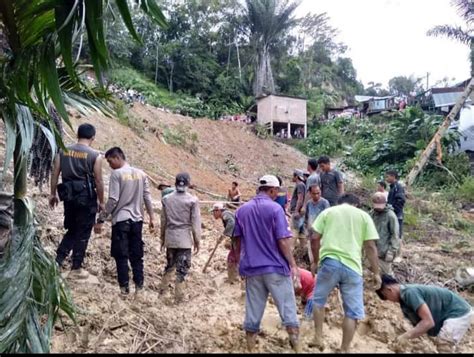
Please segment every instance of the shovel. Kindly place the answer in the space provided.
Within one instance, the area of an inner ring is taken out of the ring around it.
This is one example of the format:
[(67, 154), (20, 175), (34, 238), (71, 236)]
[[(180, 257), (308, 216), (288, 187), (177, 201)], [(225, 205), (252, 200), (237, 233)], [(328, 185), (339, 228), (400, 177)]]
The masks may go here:
[(219, 245), (223, 240), (223, 239), (222, 235), (217, 241), (215, 246), (208, 259), (208, 260), (205, 265), (202, 272), (205, 273), (207, 268), (209, 265), (211, 260), (217, 249)]

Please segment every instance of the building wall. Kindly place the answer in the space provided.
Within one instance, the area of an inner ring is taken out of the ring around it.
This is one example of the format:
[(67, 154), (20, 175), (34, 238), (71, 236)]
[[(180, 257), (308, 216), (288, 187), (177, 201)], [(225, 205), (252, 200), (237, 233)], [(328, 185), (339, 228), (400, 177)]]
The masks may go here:
[(283, 123), (287, 123), (289, 122), (293, 124), (305, 125), (307, 121), (307, 113), (306, 100), (294, 98), (274, 96), (268, 96), (258, 101), (258, 114), (257, 121), (262, 124), (272, 122)]

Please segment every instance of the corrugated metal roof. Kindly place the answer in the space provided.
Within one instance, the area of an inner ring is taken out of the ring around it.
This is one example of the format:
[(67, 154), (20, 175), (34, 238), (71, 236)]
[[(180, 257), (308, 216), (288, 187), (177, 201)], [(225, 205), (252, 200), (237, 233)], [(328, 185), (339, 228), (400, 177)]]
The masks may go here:
[(356, 95), (355, 98), (356, 101), (361, 103), (366, 102), (372, 100), (384, 100), (394, 98), (394, 96), (386, 96), (382, 97), (372, 96)]
[[(443, 93), (432, 93), (433, 100), (435, 104), (435, 107), (441, 107), (455, 105), (455, 104), (459, 98), (463, 93), (462, 90), (461, 92)], [(468, 97), (467, 102), (471, 101)]]

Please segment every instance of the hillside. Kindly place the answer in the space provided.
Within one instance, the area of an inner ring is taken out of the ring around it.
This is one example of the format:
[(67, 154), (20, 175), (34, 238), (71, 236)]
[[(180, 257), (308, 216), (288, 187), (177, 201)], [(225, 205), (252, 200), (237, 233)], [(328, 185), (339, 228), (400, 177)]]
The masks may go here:
[[(164, 252), (160, 254), (158, 237), (144, 228), (145, 254), (145, 297), (139, 301), (121, 298), (116, 280), (114, 260), (110, 257), (110, 230), (108, 226), (101, 235), (92, 235), (85, 262), (86, 269), (94, 275), (89, 281), (69, 285), (78, 308), (78, 323), (76, 327), (67, 319), (55, 326), (52, 351), (69, 353), (92, 352), (108, 353), (125, 352), (233, 352), (242, 353), (246, 351), (244, 333), (241, 329), (244, 313), (244, 292), (240, 286), (226, 283), (225, 259), (227, 252), (222, 245), (218, 250), (206, 274), (202, 274), (202, 269), (222, 229), (222, 223), (214, 220), (209, 213), (210, 203), (202, 203), (203, 237), (201, 252), (193, 257), (191, 272), (187, 284), (187, 301), (179, 306), (173, 305), (173, 291), (159, 297), (157, 291), (165, 264)], [(182, 170), (188, 171), (200, 192), (195, 192), (203, 202), (216, 199), (202, 192), (224, 195), (233, 179), (241, 183), (244, 200), (254, 195), (256, 179), (265, 173), (280, 173), (288, 185), (293, 168), (305, 168), (306, 157), (289, 146), (269, 140), (258, 139), (244, 124), (189, 118), (168, 113), (150, 106), (135, 104), (124, 119), (109, 118), (95, 114), (86, 117), (71, 111), (72, 128), (87, 121), (96, 125), (98, 132), (94, 147), (103, 151), (116, 144), (123, 148), (131, 164), (145, 169), (156, 182), (172, 183), (172, 176)], [(404, 261), (395, 267), (397, 276), (411, 281), (435, 283), (457, 289), (452, 279), (458, 266), (472, 265), (472, 239), (452, 229), (420, 222), (417, 226), (407, 228)], [(365, 296), (367, 318), (360, 323), (353, 345), (353, 352), (393, 352), (390, 342), (408, 326), (397, 305), (380, 301), (367, 285)], [(32, 191), (36, 201), (41, 240), (52, 255), (62, 237), (62, 207), (52, 211), (47, 207), (47, 190), (41, 194), (35, 187)], [(263, 319), (262, 332), (257, 348), (259, 352), (290, 352), (286, 332), (281, 327), (277, 310), (270, 300)], [(336, 352), (341, 337), (342, 310), (336, 293), (331, 295), (325, 328), (326, 352)], [(302, 321), (303, 352), (316, 352), (309, 345), (313, 335), (312, 322)], [(428, 338), (424, 337), (410, 344), (408, 352), (431, 352), (436, 351)], [(465, 337), (460, 351), (471, 353), (474, 349), (474, 331)], [(154, 187), (152, 193), (155, 210), (160, 210), (160, 193)], [(355, 189), (355, 174), (346, 172), (351, 189)], [(67, 128), (66, 142), (72, 142), (74, 132)], [(111, 170), (105, 164), (104, 171), (106, 184)], [(358, 192), (366, 198), (368, 193), (357, 187)], [(472, 302), (473, 295), (460, 292)], [(419, 202), (413, 199), (410, 203), (414, 208)]]

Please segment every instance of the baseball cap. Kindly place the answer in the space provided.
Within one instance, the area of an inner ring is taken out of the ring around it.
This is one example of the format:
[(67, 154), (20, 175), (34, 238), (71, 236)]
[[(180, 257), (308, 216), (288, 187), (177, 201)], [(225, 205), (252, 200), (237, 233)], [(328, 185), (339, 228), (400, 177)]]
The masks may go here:
[(298, 169), (294, 170), (293, 175), (298, 177), (302, 180), (304, 180), (305, 179), (304, 174), (305, 173), (301, 170)]
[(263, 175), (259, 180), (259, 187), (280, 187), (279, 181), (276, 176), (272, 175)]
[(384, 209), (386, 206), (387, 201), (385, 196), (384, 193), (380, 192), (375, 192), (377, 193), (373, 194), (372, 199), (373, 207), (376, 209)]
[(218, 202), (214, 204), (213, 207), (213, 211), (216, 210), (224, 210), (225, 208), (224, 203), (220, 202)]
[(176, 189), (178, 192), (184, 192), (186, 187), (188, 187), (190, 183), (190, 177), (188, 173), (184, 172), (177, 175), (176, 174), (176, 179), (175, 183)]

